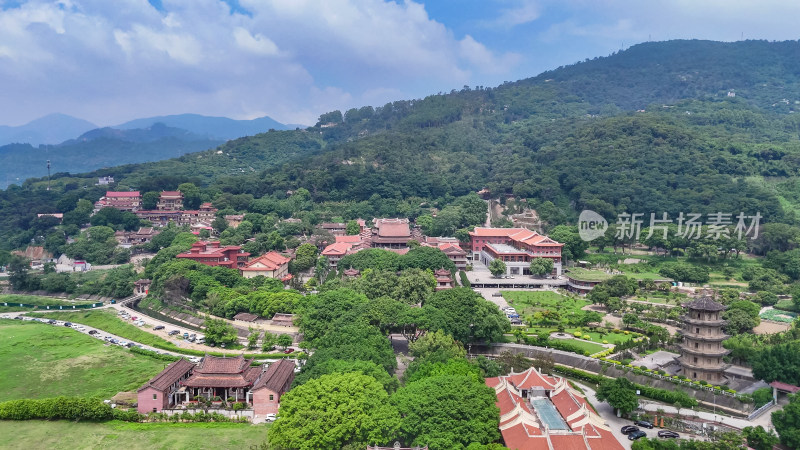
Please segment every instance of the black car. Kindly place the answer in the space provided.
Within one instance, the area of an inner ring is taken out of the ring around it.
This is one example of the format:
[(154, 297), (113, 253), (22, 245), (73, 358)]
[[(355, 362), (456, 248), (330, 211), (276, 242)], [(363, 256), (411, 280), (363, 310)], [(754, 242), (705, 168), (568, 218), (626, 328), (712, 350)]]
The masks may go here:
[(651, 429), (653, 428), (653, 424), (647, 421), (643, 420), (636, 420), (638, 421), (634, 421), (634, 424), (641, 427)]
[(65, 322), (64, 325), (66, 327), (71, 327), (72, 325), (72, 323), (70, 322)]
[(48, 324), (55, 325), (57, 322), (55, 320), (51, 319), (47, 321)]
[(96, 330), (90, 330), (89, 329), (88, 334), (93, 335), (98, 333), (98, 331)]
[(661, 430), (657, 432), (658, 437), (665, 438), (679, 438), (680, 436), (679, 434), (673, 431), (665, 430)]
[(158, 325), (154, 327), (154, 330), (160, 330), (165, 329), (165, 326), (162, 325)]
[(622, 427), (621, 432), (626, 435), (631, 433), (635, 431), (639, 431), (639, 428), (633, 425), (627, 425)]
[(628, 434), (628, 439), (632, 441), (644, 437), (646, 437), (646, 433), (640, 430), (636, 430)]
[(16, 316), (12, 319), (17, 320), (22, 320), (22, 317), (20, 316)]

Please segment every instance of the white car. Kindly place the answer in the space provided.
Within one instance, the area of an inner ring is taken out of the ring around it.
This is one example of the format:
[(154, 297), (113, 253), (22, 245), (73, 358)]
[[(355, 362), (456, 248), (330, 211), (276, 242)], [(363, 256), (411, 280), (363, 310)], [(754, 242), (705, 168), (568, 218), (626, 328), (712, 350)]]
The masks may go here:
[(268, 422), (273, 422), (277, 419), (277, 415), (275, 414), (269, 413), (271, 414), (266, 414), (265, 419)]

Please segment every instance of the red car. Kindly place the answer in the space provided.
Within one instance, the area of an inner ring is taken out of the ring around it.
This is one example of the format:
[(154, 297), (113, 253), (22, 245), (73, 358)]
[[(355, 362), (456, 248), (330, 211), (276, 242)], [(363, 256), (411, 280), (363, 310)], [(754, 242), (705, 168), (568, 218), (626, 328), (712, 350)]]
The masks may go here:
[(293, 348), (288, 348), (284, 351), (285, 354), (289, 354), (295, 351), (294, 350)]

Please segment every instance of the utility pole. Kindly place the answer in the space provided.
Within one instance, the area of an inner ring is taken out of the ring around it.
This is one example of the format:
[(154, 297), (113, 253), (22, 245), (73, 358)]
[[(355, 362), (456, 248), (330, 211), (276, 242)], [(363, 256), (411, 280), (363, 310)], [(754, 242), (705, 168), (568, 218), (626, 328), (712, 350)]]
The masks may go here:
[(47, 191), (51, 190), (50, 189), (50, 173), (51, 163), (49, 159), (47, 160), (48, 178)]

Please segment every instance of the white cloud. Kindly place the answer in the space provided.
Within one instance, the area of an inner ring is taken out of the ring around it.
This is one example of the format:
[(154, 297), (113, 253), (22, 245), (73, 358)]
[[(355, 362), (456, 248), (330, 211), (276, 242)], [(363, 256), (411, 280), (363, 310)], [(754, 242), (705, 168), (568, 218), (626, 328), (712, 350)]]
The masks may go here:
[(267, 114), (279, 120), (312, 123), (326, 110), (421, 96), (469, 83), (473, 74), (506, 70), (517, 58), (512, 54), (497, 54), (473, 38), (457, 40), (444, 25), (430, 18), (423, 5), (414, 1), (350, 0), (240, 0), (244, 15), (221, 0), (162, 0), (162, 10), (157, 10), (145, 0), (65, 0), (58, 3), (32, 0), (17, 7), (0, 7), (0, 85), (6, 86), (10, 103), (21, 105), (14, 111), (0, 111), (0, 124), (18, 124), (57, 110), (107, 125), (142, 116), (188, 112), (239, 117)]
[(514, 3), (513, 7), (501, 9), (499, 16), (493, 21), (497, 25), (508, 27), (512, 27), (529, 23), (534, 21), (541, 17), (541, 9), (537, 1), (533, 0), (522, 0)]

